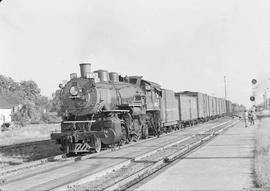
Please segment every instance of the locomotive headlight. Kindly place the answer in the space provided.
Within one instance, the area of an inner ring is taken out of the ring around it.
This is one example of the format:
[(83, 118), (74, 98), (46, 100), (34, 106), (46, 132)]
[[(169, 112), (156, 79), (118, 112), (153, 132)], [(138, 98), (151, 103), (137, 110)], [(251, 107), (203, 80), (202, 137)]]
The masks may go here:
[(78, 93), (79, 92), (78, 87), (74, 86), (73, 85), (70, 89), (70, 93), (72, 96), (76, 96)]

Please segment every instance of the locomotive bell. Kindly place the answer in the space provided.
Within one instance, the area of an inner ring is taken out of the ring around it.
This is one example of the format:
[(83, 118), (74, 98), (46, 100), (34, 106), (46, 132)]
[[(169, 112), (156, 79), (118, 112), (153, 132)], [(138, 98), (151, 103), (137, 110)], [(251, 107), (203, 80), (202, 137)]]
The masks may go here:
[(91, 71), (91, 64), (89, 63), (81, 63), (80, 66), (81, 77), (84, 78), (86, 78), (90, 75)]

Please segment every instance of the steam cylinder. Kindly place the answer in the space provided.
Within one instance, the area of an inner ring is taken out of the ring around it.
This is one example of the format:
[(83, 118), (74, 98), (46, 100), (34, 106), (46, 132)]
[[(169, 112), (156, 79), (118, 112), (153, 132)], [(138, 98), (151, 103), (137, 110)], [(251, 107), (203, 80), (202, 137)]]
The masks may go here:
[(91, 72), (91, 64), (89, 63), (81, 63), (80, 66), (81, 77), (86, 78), (87, 78), (87, 77)]

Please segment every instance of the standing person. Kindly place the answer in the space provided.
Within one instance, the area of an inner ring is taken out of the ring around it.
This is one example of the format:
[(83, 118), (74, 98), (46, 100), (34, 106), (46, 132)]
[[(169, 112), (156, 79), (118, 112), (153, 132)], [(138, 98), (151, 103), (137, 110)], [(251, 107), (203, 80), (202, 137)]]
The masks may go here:
[(255, 125), (254, 124), (254, 120), (253, 111), (250, 111), (248, 114), (248, 119), (250, 123), (251, 126)]
[(255, 113), (254, 111), (251, 111), (251, 125), (255, 125), (255, 116), (256, 118)]
[(252, 125), (252, 115), (250, 110), (248, 113), (248, 120), (250, 125)]
[(244, 111), (243, 118), (244, 118), (245, 126), (246, 127), (247, 127), (248, 119), (248, 113), (245, 109)]

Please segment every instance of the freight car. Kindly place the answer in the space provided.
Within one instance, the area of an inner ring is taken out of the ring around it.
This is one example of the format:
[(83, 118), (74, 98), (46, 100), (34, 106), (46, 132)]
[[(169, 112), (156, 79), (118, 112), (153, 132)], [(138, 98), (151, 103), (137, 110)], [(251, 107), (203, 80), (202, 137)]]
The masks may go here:
[(196, 97), (187, 95), (181, 92), (177, 93), (176, 92), (175, 96), (177, 99), (179, 118), (178, 116), (180, 128), (181, 127), (184, 127), (188, 125), (193, 125), (193, 124), (198, 122), (198, 109), (197, 107), (198, 103)]
[(215, 115), (215, 106), (214, 108), (215, 105), (214, 98), (211, 96), (208, 97), (209, 103), (209, 119), (213, 119), (213, 118)]
[(140, 76), (120, 76), (115, 72), (109, 72), (105, 70), (98, 70), (91, 73), (91, 64), (85, 63), (80, 65), (81, 76), (79, 78), (74, 72), (70, 76), (70, 80), (65, 84), (60, 84), (61, 91), (60, 96), (62, 112), (61, 132), (56, 132), (51, 134), (51, 138), (61, 145), (62, 150), (67, 153), (91, 152), (93, 150), (99, 153), (102, 145), (109, 146), (121, 145), (132, 141), (136, 141), (141, 138), (148, 138), (148, 136), (158, 136), (163, 132), (167, 132), (173, 129), (216, 118), (234, 112), (230, 101), (219, 98), (212, 97), (202, 93), (185, 91), (176, 93), (172, 90), (162, 89), (159, 84), (145, 80)]
[(181, 92), (181, 94), (194, 97), (196, 99), (197, 105), (197, 117), (199, 121), (207, 121), (211, 115), (209, 111), (209, 99), (207, 94), (204, 94), (199, 92), (183, 91), (185, 92)]
[[(231, 113), (232, 112), (227, 113), (226, 108), (226, 100), (222, 98), (219, 98), (211, 96), (198, 92), (185, 91), (179, 93), (181, 94), (194, 97), (195, 99), (196, 97), (197, 105), (197, 120), (200, 122), (208, 121), (210, 119), (214, 119), (220, 117), (222, 117), (226, 115), (230, 115)], [(229, 112), (232, 109), (228, 109)], [(230, 107), (230, 103), (228, 106)]]
[(230, 100), (226, 100), (226, 113), (228, 116), (232, 116), (233, 114), (232, 102)]
[(178, 106), (178, 101), (174, 91), (166, 89), (162, 89), (162, 93), (160, 109), (161, 125), (161, 129), (167, 132), (172, 130), (170, 129), (178, 129), (179, 127), (179, 114), (180, 114)]

